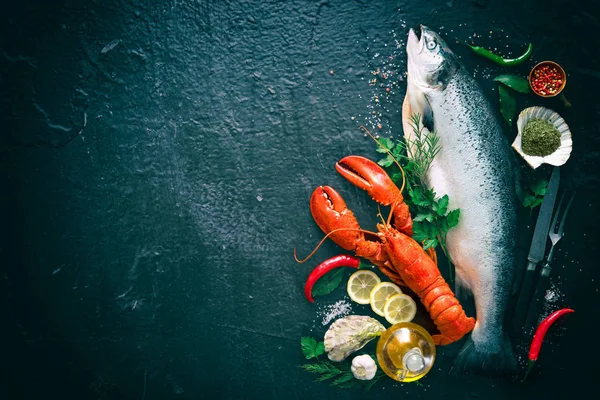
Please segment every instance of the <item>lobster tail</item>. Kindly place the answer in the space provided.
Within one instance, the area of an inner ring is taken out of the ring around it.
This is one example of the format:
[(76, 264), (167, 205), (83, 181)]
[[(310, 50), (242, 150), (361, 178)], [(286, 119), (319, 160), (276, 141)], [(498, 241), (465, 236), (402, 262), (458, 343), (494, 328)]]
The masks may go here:
[(455, 342), (471, 331), (475, 325), (475, 318), (467, 317), (462, 307), (447, 283), (441, 275), (436, 264), (420, 245), (411, 238), (391, 228), (381, 227), (386, 234), (386, 252), (401, 277), (406, 283), (419, 297), (427, 310), (440, 333), (433, 336), (434, 342), (438, 345), (444, 345)]

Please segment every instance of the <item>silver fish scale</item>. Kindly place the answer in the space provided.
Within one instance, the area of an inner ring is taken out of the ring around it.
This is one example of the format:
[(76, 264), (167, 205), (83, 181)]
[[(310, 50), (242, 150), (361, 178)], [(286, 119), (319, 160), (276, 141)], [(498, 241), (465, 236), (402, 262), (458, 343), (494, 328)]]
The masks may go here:
[(433, 112), (434, 127), (440, 137), (441, 151), (435, 159), (429, 174), (429, 183), (440, 197), (446, 193), (450, 198), (450, 209), (461, 208), (459, 225), (450, 231), (447, 238), (449, 254), (456, 267), (457, 282), (474, 293), (476, 305), (477, 323), (472, 335), (475, 345), (491, 352), (497, 351), (502, 342), (502, 322), (511, 286), (514, 264), (516, 217), (515, 183), (510, 158), (510, 147), (489, 103), (474, 80), (460, 68), (442, 91), (427, 95)]

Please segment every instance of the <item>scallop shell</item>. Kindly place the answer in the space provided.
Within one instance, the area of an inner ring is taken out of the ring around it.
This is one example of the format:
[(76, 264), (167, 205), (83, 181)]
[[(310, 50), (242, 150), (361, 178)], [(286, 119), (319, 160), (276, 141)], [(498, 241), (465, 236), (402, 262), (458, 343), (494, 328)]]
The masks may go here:
[[(562, 117), (557, 113), (550, 109), (538, 106), (525, 108), (519, 115), (517, 122), (518, 133), (512, 145), (512, 146), (530, 166), (534, 169), (538, 168), (541, 164), (548, 164), (558, 166), (565, 164), (569, 158), (572, 150), (572, 137), (568, 126)], [(522, 150), (522, 134), (523, 128), (528, 121), (534, 118), (538, 118), (552, 123), (558, 130), (561, 136), (561, 143), (558, 149), (550, 155), (542, 157), (538, 156), (532, 156), (525, 154)]]

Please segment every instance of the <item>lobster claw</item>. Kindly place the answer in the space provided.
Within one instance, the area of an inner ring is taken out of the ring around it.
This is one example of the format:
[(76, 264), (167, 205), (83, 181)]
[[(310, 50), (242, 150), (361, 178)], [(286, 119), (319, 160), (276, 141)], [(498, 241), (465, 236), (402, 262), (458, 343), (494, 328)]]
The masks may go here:
[(373, 200), (384, 206), (392, 206), (395, 220), (394, 218), (396, 228), (407, 235), (412, 236), (412, 220), (409, 211), (408, 206), (404, 203), (402, 194), (400, 190), (394, 183), (386, 172), (376, 163), (364, 157), (358, 156), (347, 156), (340, 160), (336, 165), (336, 170), (344, 177), (356, 186), (364, 190), (371, 196)]
[(382, 251), (382, 243), (378, 240), (374, 241), (365, 239), (364, 234), (360, 229), (358, 222), (352, 211), (348, 209), (345, 202), (340, 194), (334, 188), (327, 186), (320, 186), (315, 189), (310, 200), (310, 210), (315, 221), (325, 234), (329, 234), (329, 237), (338, 245), (347, 250), (354, 251), (357, 256), (367, 258), (374, 263), (384, 263), (388, 259), (386, 254)]
[(356, 186), (364, 190), (377, 202), (383, 205), (388, 206), (394, 202), (403, 202), (403, 197), (398, 188), (393, 182), (386, 172), (376, 163), (364, 157), (358, 156), (347, 156), (340, 160), (335, 166), (337, 171), (348, 180)]
[(357, 242), (362, 234), (358, 230), (360, 227), (352, 211), (348, 209), (345, 202), (339, 193), (329, 186), (319, 186), (314, 191), (310, 200), (310, 209), (314, 219), (318, 226), (327, 234), (335, 230), (342, 228), (351, 228), (345, 231), (335, 232), (330, 235), (331, 239), (340, 246), (347, 250), (354, 250)]

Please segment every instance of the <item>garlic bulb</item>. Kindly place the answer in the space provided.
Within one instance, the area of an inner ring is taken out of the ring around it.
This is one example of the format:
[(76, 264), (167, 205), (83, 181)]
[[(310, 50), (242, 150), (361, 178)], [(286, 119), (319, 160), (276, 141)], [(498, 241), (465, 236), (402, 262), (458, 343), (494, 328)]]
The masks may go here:
[(377, 370), (377, 366), (374, 360), (370, 356), (365, 354), (354, 357), (351, 366), (351, 370), (355, 378), (361, 380), (369, 380), (373, 379), (375, 375)]
[[(541, 164), (548, 164), (556, 166), (563, 165), (569, 159), (572, 149), (572, 139), (570, 130), (563, 118), (557, 113), (552, 110), (542, 107), (536, 106), (524, 109), (519, 115), (517, 122), (518, 133), (512, 145), (512, 146), (527, 163), (534, 169), (538, 168)], [(535, 118), (550, 122), (554, 125), (560, 134), (560, 145), (556, 151), (549, 155), (543, 157), (539, 156), (532, 156), (525, 153), (522, 149), (522, 135), (525, 124), (530, 120)]]

